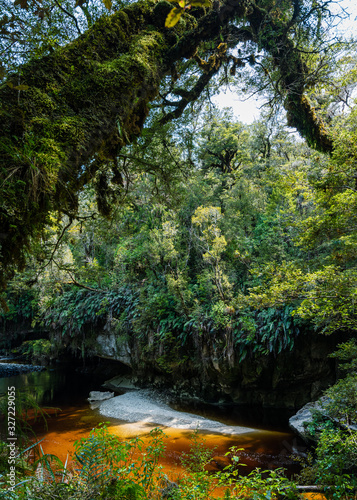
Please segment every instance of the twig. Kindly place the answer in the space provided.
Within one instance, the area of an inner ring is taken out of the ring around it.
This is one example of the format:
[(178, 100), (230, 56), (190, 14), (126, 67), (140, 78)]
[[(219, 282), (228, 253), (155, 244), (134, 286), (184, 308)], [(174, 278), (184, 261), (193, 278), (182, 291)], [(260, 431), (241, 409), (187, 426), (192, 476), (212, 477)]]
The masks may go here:
[(63, 229), (60, 236), (57, 241), (54, 249), (53, 250), (51, 255), (48, 261), (38, 272), (38, 274), (42, 272), (53, 260), (55, 253), (56, 252), (63, 237), (66, 231), (71, 225), (74, 219), (70, 218), (69, 222)]
[(56, 4), (63, 12), (74, 20), (77, 30), (79, 35), (83, 34), (82, 33), (79, 27), (76, 17), (64, 8), (58, 1), (59, 0), (54, 0)]
[(97, 292), (105, 292), (104, 290), (100, 289), (95, 289), (91, 287), (89, 287), (83, 284), (78, 282), (74, 277), (70, 270), (63, 268), (53, 259), (53, 261), (59, 269), (64, 271), (67, 272), (70, 277), (72, 281), (67, 283), (68, 284), (73, 284), (81, 288), (83, 288), (90, 291)]

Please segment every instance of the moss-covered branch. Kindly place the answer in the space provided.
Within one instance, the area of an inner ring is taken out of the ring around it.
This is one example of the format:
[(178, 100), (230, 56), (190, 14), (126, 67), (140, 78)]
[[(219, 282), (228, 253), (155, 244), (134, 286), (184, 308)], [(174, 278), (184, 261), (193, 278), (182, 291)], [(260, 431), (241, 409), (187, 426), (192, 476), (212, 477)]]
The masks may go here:
[(265, 50), (271, 55), (275, 67), (279, 69), (279, 79), (281, 90), (285, 98), (284, 106), (287, 112), (288, 124), (296, 128), (307, 141), (310, 146), (321, 151), (332, 152), (332, 140), (308, 99), (304, 94), (305, 88), (309, 75), (309, 71), (296, 45), (298, 41), (291, 36), (290, 29), (299, 22), (299, 15), (303, 1), (298, 0), (294, 2), (294, 7), (291, 19), (284, 22), (279, 17), (275, 18), (264, 9), (258, 8), (253, 9), (248, 17), (254, 40), (260, 48)]
[[(32, 236), (38, 235), (45, 223), (50, 210), (57, 210), (75, 212), (79, 191), (97, 172), (90, 164), (94, 154), (104, 149), (107, 156), (121, 145), (130, 142), (139, 135), (148, 111), (148, 104), (157, 94), (161, 80), (167, 69), (165, 58), (168, 47), (175, 45), (182, 31), (194, 28), (196, 20), (187, 16), (173, 32), (164, 29), (164, 21), (170, 5), (144, 1), (130, 6), (109, 17), (103, 17), (95, 26), (69, 45), (48, 56), (24, 66), (0, 88), (1, 109), (0, 114), (0, 160), (1, 192), (0, 219), (3, 268), (1, 272), (3, 280), (12, 273), (12, 266), (24, 263), (24, 250)], [(82, 175), (85, 168), (89, 175)]]
[[(192, 56), (203, 40), (217, 40), (222, 29), (233, 19), (243, 19), (251, 24), (243, 29), (261, 47), (271, 53), (280, 69), (287, 97), (286, 102), (290, 121), (312, 144), (321, 149), (330, 149), (330, 142), (303, 93), (306, 71), (300, 57), (288, 35), (267, 15), (262, 7), (250, 0), (230, 0), (206, 13), (202, 10), (194, 15), (185, 15), (174, 29), (165, 29), (165, 19), (172, 5), (165, 1), (145, 0), (131, 5), (110, 16), (104, 16), (89, 30), (73, 42), (50, 55), (34, 61), (20, 68), (0, 89), (0, 242), (1, 248), (0, 281), (3, 286), (15, 268), (24, 265), (26, 249), (32, 237), (39, 236), (47, 220), (49, 211), (76, 212), (79, 190), (97, 174), (102, 162), (113, 161), (121, 145), (131, 142), (139, 135), (149, 111), (148, 104), (157, 96), (160, 83), (175, 62)], [(199, 82), (203, 84), (210, 79), (203, 76)]]

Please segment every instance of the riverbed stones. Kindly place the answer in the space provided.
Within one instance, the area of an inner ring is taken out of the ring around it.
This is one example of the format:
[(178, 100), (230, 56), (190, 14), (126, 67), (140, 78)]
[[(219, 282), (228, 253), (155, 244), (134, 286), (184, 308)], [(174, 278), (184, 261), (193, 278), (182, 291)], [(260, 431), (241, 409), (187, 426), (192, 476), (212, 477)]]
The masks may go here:
[(0, 366), (0, 378), (5, 377), (15, 376), (20, 374), (23, 373), (27, 373), (35, 371), (40, 371), (44, 370), (44, 367), (35, 365), (24, 364), (10, 363), (2, 363), (1, 361)]

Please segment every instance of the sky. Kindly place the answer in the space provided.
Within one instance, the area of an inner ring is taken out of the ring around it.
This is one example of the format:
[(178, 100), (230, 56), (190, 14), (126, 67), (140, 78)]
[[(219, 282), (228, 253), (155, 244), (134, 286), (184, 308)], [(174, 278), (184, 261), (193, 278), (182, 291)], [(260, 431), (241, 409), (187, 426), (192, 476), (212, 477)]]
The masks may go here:
[(259, 107), (263, 104), (263, 100), (255, 98), (245, 100), (241, 100), (239, 94), (228, 89), (222, 92), (217, 96), (211, 99), (217, 106), (221, 108), (226, 107), (232, 107), (234, 111), (235, 116), (242, 122), (248, 124), (259, 118), (260, 112)]
[[(259, 118), (260, 112), (259, 108), (263, 105), (264, 100), (258, 97), (254, 97), (250, 99), (241, 100), (239, 94), (228, 89), (224, 89), (219, 95), (214, 97), (212, 101), (220, 107), (232, 107), (235, 115), (239, 121), (248, 124)], [(336, 0), (335, 5), (337, 11), (339, 11), (341, 6), (350, 16), (342, 22), (338, 28), (339, 31), (349, 34), (357, 34), (357, 0)]]

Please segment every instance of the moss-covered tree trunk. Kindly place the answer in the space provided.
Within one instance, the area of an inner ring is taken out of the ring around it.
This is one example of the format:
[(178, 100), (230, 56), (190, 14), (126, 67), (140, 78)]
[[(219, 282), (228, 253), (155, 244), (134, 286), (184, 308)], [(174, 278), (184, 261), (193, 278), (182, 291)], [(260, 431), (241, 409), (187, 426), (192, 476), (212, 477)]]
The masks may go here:
[[(315, 145), (329, 150), (330, 144), (304, 96), (304, 69), (291, 41), (283, 58), (274, 41), (278, 35), (280, 43), (287, 43), (280, 29), (274, 33), (275, 24), (267, 18), (262, 22), (263, 10), (249, 0), (233, 0), (195, 16), (185, 15), (174, 29), (165, 29), (164, 22), (173, 4), (163, 1), (146, 0), (131, 5), (110, 16), (101, 18), (92, 28), (67, 46), (59, 49), (52, 54), (20, 68), (0, 89), (0, 246), (0, 284), (4, 284), (16, 267), (21, 267), (25, 260), (25, 252), (32, 237), (39, 235), (47, 220), (49, 212), (55, 210), (75, 215), (80, 190), (98, 171), (101, 161), (113, 161), (120, 146), (134, 140), (140, 133), (149, 111), (148, 104), (157, 96), (160, 83), (176, 62), (192, 56), (201, 42), (207, 40), (220, 41), (220, 31), (234, 18), (246, 19), (251, 24), (245, 28), (246, 37), (272, 53), (282, 70), (282, 75), (288, 90), (294, 87), (287, 100), (291, 122)], [(290, 61), (289, 75), (285, 65)], [(262, 30), (267, 33), (261, 37)]]

